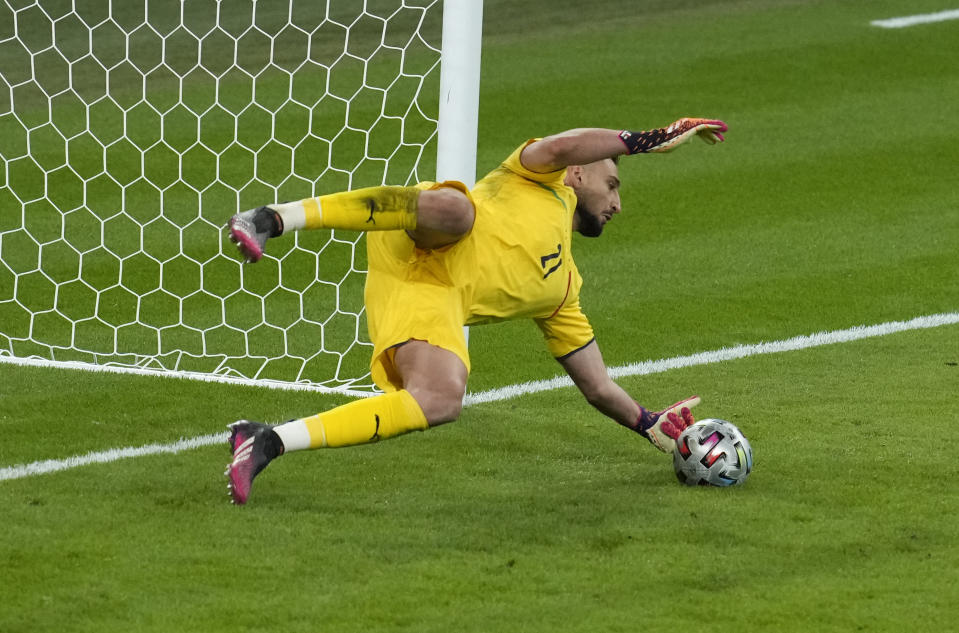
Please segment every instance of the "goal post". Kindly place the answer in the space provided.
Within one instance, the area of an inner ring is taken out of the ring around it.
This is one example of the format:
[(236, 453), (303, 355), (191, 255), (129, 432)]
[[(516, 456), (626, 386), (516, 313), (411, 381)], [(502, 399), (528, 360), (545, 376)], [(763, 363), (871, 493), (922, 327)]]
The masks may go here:
[[(441, 73), (439, 103), (436, 181), (457, 180), (472, 188), (476, 178), (476, 158), (481, 60), (483, 0), (444, 0)], [(469, 342), (469, 328), (464, 325), (464, 336)]]
[(74, 3), (49, 0), (0, 0), (0, 362), (183, 376), (324, 390), (371, 391), (363, 290), (366, 261), (364, 234), (314, 230), (271, 242), (269, 255), (254, 266), (243, 266), (224, 233), (225, 221), (237, 210), (351, 188), (451, 178), (474, 181), (481, 0), (295, 0), (230, 4), (209, 0), (167, 3)]
[(444, 0), (442, 52), (438, 131), (436, 181), (459, 180), (471, 188), (475, 183), (479, 97), (483, 0)]

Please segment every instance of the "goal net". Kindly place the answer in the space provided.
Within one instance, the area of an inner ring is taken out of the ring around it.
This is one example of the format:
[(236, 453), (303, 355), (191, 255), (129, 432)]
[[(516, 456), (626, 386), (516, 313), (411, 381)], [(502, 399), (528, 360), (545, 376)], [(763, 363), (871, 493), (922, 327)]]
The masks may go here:
[(0, 360), (64, 363), (311, 385), (319, 388), (370, 389), (369, 353), (363, 304), (366, 258), (363, 234), (335, 231), (304, 232), (271, 242), (269, 254), (254, 266), (244, 266), (223, 232), (227, 219), (238, 210), (358, 187), (433, 179), (435, 170), (442, 8), (437, 0), (289, 0), (285, 2), (227, 2), (219, 0), (155, 0), (135, 2), (84, 2), (77, 0), (0, 0)]

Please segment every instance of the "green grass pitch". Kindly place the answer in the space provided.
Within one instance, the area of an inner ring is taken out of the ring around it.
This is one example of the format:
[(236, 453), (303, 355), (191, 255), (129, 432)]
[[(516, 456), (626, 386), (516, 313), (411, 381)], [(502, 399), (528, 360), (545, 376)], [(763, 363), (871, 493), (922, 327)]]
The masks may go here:
[[(453, 425), (371, 446), (287, 456), (259, 477), (247, 508), (229, 506), (222, 470), (229, 458), (226, 445), (89, 466), (0, 482), (0, 631), (483, 631), (655, 631), (721, 628), (762, 631), (948, 631), (957, 618), (959, 467), (951, 442), (959, 415), (959, 331), (955, 325), (620, 380), (640, 402), (656, 407), (697, 392), (704, 397), (698, 416), (730, 418), (750, 437), (756, 468), (743, 488), (689, 489), (676, 483), (669, 460), (589, 407), (572, 388), (468, 407)], [(874, 19), (942, 10), (931, 0), (903, 1), (513, 2), (486, 0), (478, 171), (486, 172), (524, 139), (578, 126), (651, 128), (685, 115), (721, 117), (731, 126), (725, 145), (685, 147), (670, 155), (623, 158), (623, 209), (600, 240), (576, 240), (576, 258), (586, 282), (582, 298), (609, 366), (959, 310), (959, 135), (950, 114), (959, 97), (959, 70), (954, 59), (959, 21), (886, 31), (868, 25)], [(92, 374), (0, 365), (0, 467), (216, 433), (237, 417), (278, 421), (326, 409), (344, 398), (144, 377)], [(560, 371), (529, 322), (472, 329), (473, 392), (555, 375)]]

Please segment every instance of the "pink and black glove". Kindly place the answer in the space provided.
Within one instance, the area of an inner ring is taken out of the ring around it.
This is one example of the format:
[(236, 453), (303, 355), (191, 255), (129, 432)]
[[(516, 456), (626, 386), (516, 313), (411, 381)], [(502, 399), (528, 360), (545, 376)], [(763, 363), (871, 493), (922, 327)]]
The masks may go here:
[(677, 437), (689, 426), (695, 422), (690, 409), (701, 402), (700, 396), (692, 396), (673, 405), (662, 411), (656, 412), (651, 412), (640, 406), (640, 413), (634, 430), (645, 437), (662, 452), (672, 453), (675, 448)]
[(646, 131), (632, 131), (624, 130), (618, 135), (626, 146), (629, 154), (658, 152), (668, 152), (696, 135), (709, 144), (713, 144), (724, 141), (722, 133), (728, 130), (727, 124), (720, 120), (697, 118), (683, 118), (676, 121), (667, 127)]

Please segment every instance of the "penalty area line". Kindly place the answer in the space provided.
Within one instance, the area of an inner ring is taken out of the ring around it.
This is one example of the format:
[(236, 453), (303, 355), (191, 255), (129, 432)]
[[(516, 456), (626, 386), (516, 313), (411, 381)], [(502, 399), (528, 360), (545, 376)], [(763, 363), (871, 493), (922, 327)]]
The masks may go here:
[[(747, 344), (654, 361), (649, 361), (608, 368), (609, 374), (614, 378), (649, 375), (687, 367), (717, 363), (753, 356), (799, 350), (887, 335), (900, 332), (945, 326), (959, 323), (959, 312), (954, 312), (918, 317), (905, 321), (896, 321), (868, 326), (858, 326), (846, 329), (802, 335), (778, 341)], [(522, 383), (467, 396), (466, 405), (505, 400), (519, 396), (573, 386), (572, 380), (567, 376), (558, 376), (552, 379)]]
[(959, 9), (953, 9), (933, 13), (921, 14), (884, 19), (874, 20), (869, 23), (873, 26), (890, 29), (910, 27), (915, 25), (933, 23), (959, 19)]
[[(883, 336), (896, 333), (959, 324), (959, 311), (918, 317), (905, 321), (896, 321), (798, 336), (778, 341), (741, 345), (688, 355), (609, 368), (610, 375), (614, 378), (648, 375), (689, 367), (731, 361), (753, 356), (801, 350)], [(224, 432), (179, 440), (169, 444), (151, 444), (138, 447), (116, 448), (63, 459), (38, 461), (28, 464), (0, 467), (0, 481), (19, 479), (66, 470), (92, 464), (115, 462), (119, 460), (145, 456), (175, 453), (227, 442), (228, 433)], [(528, 382), (467, 395), (464, 405), (468, 406), (511, 399), (520, 396), (574, 386), (569, 376), (559, 376), (552, 379)]]
[(229, 436), (229, 432), (225, 432), (190, 438), (183, 438), (170, 444), (152, 444), (135, 447), (110, 449), (57, 460), (44, 460), (31, 463), (0, 468), (0, 481), (17, 479), (56, 472), (92, 464), (108, 463), (130, 458), (166, 454), (175, 454), (183, 451), (226, 442)]

